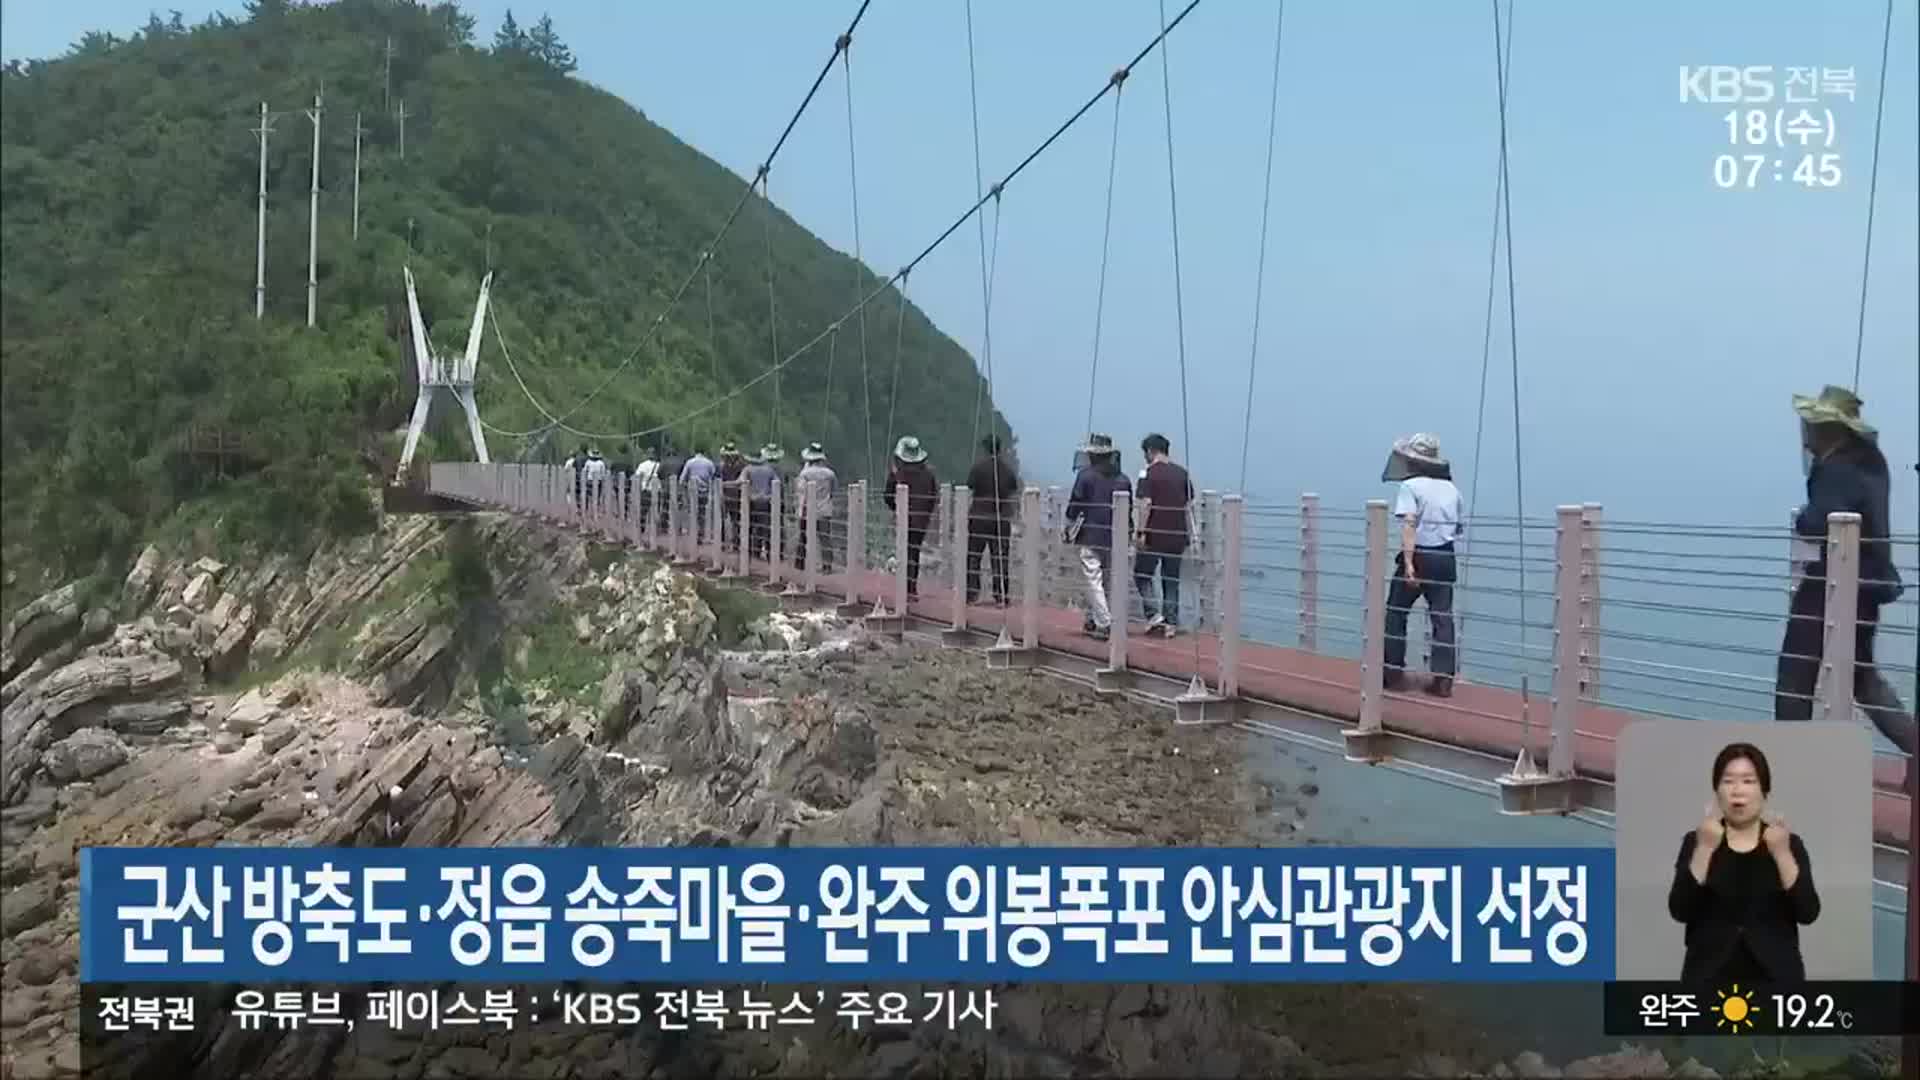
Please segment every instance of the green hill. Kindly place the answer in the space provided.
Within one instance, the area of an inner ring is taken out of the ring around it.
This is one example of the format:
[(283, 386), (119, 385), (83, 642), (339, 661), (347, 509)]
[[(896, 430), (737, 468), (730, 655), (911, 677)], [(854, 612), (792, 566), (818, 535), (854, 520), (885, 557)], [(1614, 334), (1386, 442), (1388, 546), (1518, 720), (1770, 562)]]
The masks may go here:
[[(0, 445), (6, 507), (0, 527), (10, 566), (84, 572), (169, 522), (219, 523), (231, 538), (290, 545), (367, 528), (373, 513), (371, 478), (390, 463), (415, 392), (404, 340), (403, 264), (412, 264), (431, 335), (443, 352), (462, 346), (479, 280), (492, 260), (499, 327), (528, 386), (551, 411), (567, 411), (635, 349), (742, 192), (745, 181), (662, 130), (625, 102), (568, 74), (573, 61), (548, 26), (483, 36), (454, 5), (361, 0), (306, 7), (256, 0), (243, 15), (189, 27), (156, 19), (129, 41), (94, 32), (58, 60), (7, 65), (0, 88)], [(698, 279), (655, 339), (570, 425), (594, 432), (627, 433), (677, 419), (767, 369), (769, 228), (779, 349), (791, 351), (851, 307), (857, 267), (788, 218), (754, 199), (713, 257), (711, 324), (705, 278)], [(781, 381), (784, 442), (826, 441), (850, 478), (864, 474), (869, 406), (875, 454), (883, 455), (899, 298), (890, 292), (869, 310), (869, 395), (863, 404), (856, 323), (841, 334), (829, 400), (824, 348), (789, 366)], [(969, 355), (910, 308), (905, 324), (901, 407), (947, 471), (960, 466), (972, 435), (979, 380)], [(729, 436), (754, 445), (771, 436), (772, 379), (670, 434), (680, 446)], [(478, 376), (483, 416), (514, 433), (542, 427), (488, 333)], [(311, 101), (323, 89), (317, 328), (305, 327)], [(258, 102), (276, 110), (268, 150), (266, 318), (253, 318)], [(439, 402), (424, 456), (471, 457), (457, 409)], [(190, 429), (237, 433), (244, 452), (223, 464), (182, 452)], [(359, 237), (351, 234), (354, 114), (363, 121)], [(511, 460), (521, 441), (493, 435), (494, 457)], [(1007, 433), (989, 401), (981, 424)], [(384, 107), (388, 38), (393, 109)], [(395, 109), (405, 102), (404, 158)], [(769, 125), (791, 102), (768, 102)]]

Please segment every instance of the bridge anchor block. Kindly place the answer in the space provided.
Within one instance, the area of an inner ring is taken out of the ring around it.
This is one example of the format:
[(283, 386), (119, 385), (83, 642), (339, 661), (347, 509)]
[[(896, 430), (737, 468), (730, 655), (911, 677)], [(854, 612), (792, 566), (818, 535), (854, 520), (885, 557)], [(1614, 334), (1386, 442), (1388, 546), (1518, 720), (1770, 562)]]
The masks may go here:
[(1122, 695), (1132, 688), (1134, 680), (1132, 671), (1127, 668), (1101, 667), (1094, 672), (1094, 687), (1097, 694), (1104, 696)]
[(987, 650), (988, 665), (990, 670), (1032, 670), (1040, 667), (1038, 651), (1016, 644), (1008, 630), (1003, 626), (998, 641)]
[(1342, 733), (1345, 746), (1345, 758), (1352, 763), (1379, 764), (1392, 758), (1391, 743), (1394, 737), (1393, 733), (1383, 728), (1370, 730), (1356, 729), (1348, 729)]

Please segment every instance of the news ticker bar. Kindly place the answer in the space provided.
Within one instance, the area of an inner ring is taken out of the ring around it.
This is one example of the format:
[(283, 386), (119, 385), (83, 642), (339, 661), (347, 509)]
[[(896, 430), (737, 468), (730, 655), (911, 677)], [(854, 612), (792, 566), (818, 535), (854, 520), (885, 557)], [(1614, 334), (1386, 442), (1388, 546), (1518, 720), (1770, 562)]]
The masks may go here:
[(1749, 984), (1728, 981), (1716, 984), (1683, 984), (1668, 982), (1607, 982), (1604, 997), (1604, 1032), (1609, 1036), (1895, 1036), (1920, 1034), (1920, 991), (1914, 984), (1897, 981), (1826, 981), (1783, 985)]

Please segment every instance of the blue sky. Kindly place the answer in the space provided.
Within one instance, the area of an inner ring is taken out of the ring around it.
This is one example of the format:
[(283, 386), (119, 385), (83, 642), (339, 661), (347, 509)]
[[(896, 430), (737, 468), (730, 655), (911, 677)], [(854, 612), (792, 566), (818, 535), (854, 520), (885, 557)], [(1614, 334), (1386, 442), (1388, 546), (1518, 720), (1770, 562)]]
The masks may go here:
[[(1800, 495), (1797, 441), (1789, 394), (1851, 379), (1883, 7), (1879, 0), (1518, 1), (1509, 123), (1522, 442), (1528, 512), (1545, 516), (1556, 502), (1602, 501), (1613, 519), (1778, 522)], [(1377, 471), (1392, 436), (1418, 429), (1438, 433), (1463, 482), (1472, 474), (1498, 130), (1491, 7), (1475, 0), (1294, 0), (1286, 6), (1271, 228), (1253, 421), (1251, 494), (1290, 501), (1305, 488), (1340, 506), (1383, 495)], [(1190, 409), (1181, 416), (1160, 60), (1150, 56), (1126, 86), (1095, 426), (1131, 447), (1148, 429), (1167, 432), (1205, 487), (1238, 486), (1276, 8), (1266, 0), (1205, 0), (1169, 40)], [(744, 174), (762, 158), (857, 2), (705, 0), (698, 3), (555, 3), (547, 6), (586, 78), (621, 95), (692, 144)], [(1063, 464), (1086, 419), (1111, 107), (1104, 103), (1007, 190), (993, 313), (995, 391), (1035, 472)], [(962, 0), (874, 0), (852, 52), (864, 257), (885, 273), (918, 251), (975, 197)], [(1159, 29), (1159, 4), (1148, 0), (974, 1), (982, 154), (989, 181), (1009, 169)], [(1904, 1), (1894, 11), (1861, 391), (1896, 471), (1897, 518), (1911, 531), (1920, 381), (1916, 11)], [(1854, 67), (1856, 101), (1833, 100), (1842, 183), (1829, 191), (1763, 178), (1757, 190), (1715, 188), (1713, 159), (1730, 148), (1720, 105), (1678, 102), (1680, 65), (1711, 64)], [(831, 244), (852, 250), (844, 91), (833, 75), (773, 173), (774, 198)], [(0, 10), (6, 57), (58, 54), (87, 28), (134, 29), (152, 5), (136, 2), (14, 3)], [(968, 228), (914, 273), (912, 294), (950, 334), (977, 350), (982, 338), (979, 251)], [(1503, 272), (1476, 501), (1482, 512), (1511, 513), (1516, 496)], [(468, 2), (486, 41), (509, 4)], [(180, 4), (189, 20), (236, 5)], [(514, 6), (524, 24), (542, 9)]]

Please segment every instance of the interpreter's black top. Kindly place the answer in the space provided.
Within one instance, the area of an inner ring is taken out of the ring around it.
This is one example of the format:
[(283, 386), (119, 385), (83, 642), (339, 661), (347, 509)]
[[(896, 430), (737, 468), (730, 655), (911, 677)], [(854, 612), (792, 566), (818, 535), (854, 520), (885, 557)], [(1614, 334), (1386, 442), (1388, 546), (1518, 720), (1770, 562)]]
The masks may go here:
[(1709, 982), (1736, 979), (1776, 983), (1805, 981), (1805, 970), (1798, 940), (1798, 926), (1811, 924), (1819, 917), (1820, 905), (1807, 850), (1798, 834), (1790, 837), (1790, 850), (1800, 869), (1792, 890), (1782, 888), (1778, 869), (1764, 842), (1764, 825), (1762, 842), (1749, 852), (1735, 852), (1723, 842), (1711, 856), (1705, 882), (1696, 882), (1689, 868), (1697, 843), (1694, 831), (1688, 831), (1680, 844), (1668, 900), (1671, 917), (1686, 926), (1682, 982)]

